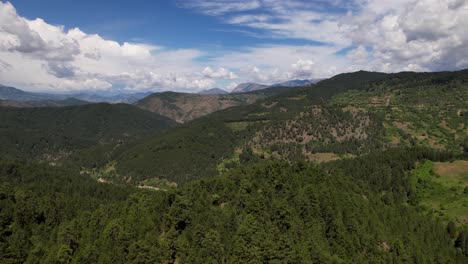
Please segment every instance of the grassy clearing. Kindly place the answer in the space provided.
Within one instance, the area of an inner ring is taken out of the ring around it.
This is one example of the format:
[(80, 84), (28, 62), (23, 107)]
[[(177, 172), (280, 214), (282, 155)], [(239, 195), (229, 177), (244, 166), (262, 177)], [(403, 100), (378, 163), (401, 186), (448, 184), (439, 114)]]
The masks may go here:
[(223, 161), (219, 164), (217, 166), (217, 170), (220, 174), (223, 173), (227, 172), (229, 169), (234, 167), (240, 163), (240, 159), (239, 158), (242, 151), (241, 149), (236, 149), (238, 150), (235, 150), (231, 157), (223, 159)]
[(249, 126), (249, 122), (233, 122), (231, 123), (226, 123), (226, 126), (231, 129), (231, 130), (235, 132), (239, 131), (243, 131), (244, 130)]
[(416, 193), (416, 198), (420, 204), (426, 207), (444, 220), (454, 220), (459, 225), (468, 225), (468, 161), (442, 162), (438, 162), (434, 163), (427, 160), (425, 163), (419, 164), (415, 170), (413, 170), (410, 177), (412, 186)]
[(445, 178), (450, 180), (453, 181), (460, 181), (466, 186), (468, 186), (468, 161), (461, 160), (459, 161), (455, 161), (450, 163), (448, 162), (435, 162), (434, 165), (437, 173)]

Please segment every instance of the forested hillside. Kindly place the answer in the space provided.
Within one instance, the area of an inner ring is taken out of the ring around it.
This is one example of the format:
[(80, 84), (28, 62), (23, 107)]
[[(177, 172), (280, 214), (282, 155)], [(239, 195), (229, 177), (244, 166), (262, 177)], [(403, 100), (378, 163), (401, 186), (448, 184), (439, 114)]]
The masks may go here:
[(174, 125), (173, 121), (165, 117), (142, 110), (134, 106), (122, 104), (113, 105), (105, 104), (92, 104), (88, 105), (57, 108), (53, 107), (37, 108), (0, 108), (0, 136), (1, 156), (9, 158), (22, 159), (32, 158), (38, 160), (43, 160), (52, 162), (66, 157), (72, 152), (76, 150), (104, 144), (119, 144), (159, 132)]
[(468, 120), (467, 116), (468, 108), (468, 71), (453, 73), (419, 74), (410, 73), (402, 74), (386, 80), (374, 83), (365, 91), (351, 90), (345, 93), (340, 94), (335, 97), (332, 104), (337, 107), (346, 107), (374, 113), (379, 116), (383, 117), (383, 124), (385, 128), (387, 139), (394, 145), (419, 145), (442, 149), (449, 149), (456, 152), (463, 151), (468, 141)]
[[(248, 162), (242, 167), (215, 178), (193, 182), (181, 188), (165, 192), (139, 191), (128, 196), (128, 190), (94, 182), (88, 178), (72, 176), (65, 171), (5, 162), (1, 164), (2, 187), (1, 192), (1, 258), (4, 263), (28, 262), (33, 263), (216, 263), (465, 263), (467, 259), (466, 231), (447, 229), (447, 225), (430, 215), (423, 214), (413, 202), (412, 187), (409, 183), (408, 173), (417, 163), (426, 160), (443, 161), (454, 157), (449, 154), (421, 149), (401, 149), (320, 166), (308, 165), (303, 163), (291, 164), (279, 161), (256, 164)], [(94, 205), (95, 197), (101, 199), (99, 208)]]
[[(434, 147), (462, 153), (466, 149), (467, 121), (466, 114), (468, 83), (465, 71), (450, 73), (411, 73), (389, 74), (366, 72), (342, 74), (314, 85), (287, 90), (259, 101), (250, 105), (230, 108), (190, 122), (180, 127), (141, 143), (122, 148), (114, 155), (100, 161), (101, 167), (112, 161), (117, 170), (111, 177), (123, 178), (121, 175), (136, 182), (151, 178), (164, 178), (172, 182), (183, 183), (199, 178), (216, 175), (220, 170), (237, 166), (240, 161), (239, 155), (256, 159), (278, 158), (293, 161), (305, 160), (322, 162), (366, 154), (373, 150), (382, 150), (396, 146), (410, 146), (417, 145)], [(372, 105), (371, 100), (377, 103), (379, 98), (385, 98), (390, 91), (399, 94), (398, 101), (393, 102), (394, 106), (379, 107)], [(418, 121), (415, 125), (420, 131), (428, 131), (429, 135), (410, 134), (401, 127), (399, 131), (395, 125), (404, 124), (410, 119)], [(416, 96), (420, 102), (430, 106), (430, 111), (419, 107), (412, 101)], [(430, 135), (437, 135), (438, 144), (429, 144)], [(179, 156), (176, 164), (167, 161)], [(442, 103), (432, 103), (436, 97)], [(418, 96), (418, 91), (427, 95)]]
[(467, 119), (468, 71), (448, 73), (409, 73), (389, 74), (365, 72), (342, 74), (309, 86), (293, 88), (276, 87), (264, 90), (254, 102), (217, 111), (179, 125), (171, 119), (128, 105), (99, 104), (59, 108), (0, 108), (0, 136), (3, 160), (0, 164), (0, 262), (5, 263), (464, 263), (468, 262)]
[(253, 103), (259, 100), (279, 94), (283, 93), (289, 90), (294, 90), (298, 88), (294, 87), (289, 87), (277, 86), (260, 90), (233, 94), (196, 94), (169, 92), (157, 93), (148, 96), (135, 103), (138, 107), (170, 118), (179, 123), (184, 123), (218, 111), (237, 106), (245, 106)]

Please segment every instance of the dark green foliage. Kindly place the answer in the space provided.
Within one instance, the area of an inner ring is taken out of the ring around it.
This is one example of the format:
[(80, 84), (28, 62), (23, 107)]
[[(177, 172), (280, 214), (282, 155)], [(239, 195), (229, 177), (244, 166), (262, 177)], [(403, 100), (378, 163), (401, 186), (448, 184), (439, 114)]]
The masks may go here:
[(209, 176), (217, 174), (216, 165), (221, 162), (223, 158), (228, 158), (239, 143), (239, 133), (231, 130), (224, 123), (220, 122), (206, 120), (202, 122), (196, 121), (180, 127), (163, 134), (130, 148), (118, 156), (117, 162), (117, 166), (120, 173), (130, 175), (136, 180), (154, 177), (161, 177), (179, 183), (185, 183), (205, 176)]
[[(100, 205), (124, 201), (132, 191), (132, 189), (100, 184), (91, 179), (63, 169), (57, 169), (42, 165), (35, 165), (16, 162), (8, 162), (0, 161), (0, 263), (21, 263), (27, 260), (37, 263), (36, 258), (44, 257), (50, 245), (48, 243), (49, 238), (57, 236), (57, 226), (78, 216), (80, 212), (93, 210), (97, 209)], [(68, 237), (68, 244), (71, 248), (60, 248), (60, 259), (66, 259), (66, 255), (71, 253), (72, 249), (78, 246), (74, 238)], [(74, 229), (76, 234), (79, 230)]]
[[(2, 243), (2, 251), (10, 260), (14, 258), (43, 263), (71, 262), (90, 263), (165, 263), (177, 261), (181, 263), (403, 263), (463, 263), (467, 260), (453, 247), (451, 239), (444, 226), (433, 219), (420, 213), (415, 207), (405, 205), (398, 201), (382, 202), (379, 191), (375, 192), (374, 184), (366, 185), (369, 178), (365, 176), (370, 167), (360, 175), (348, 170), (346, 164), (336, 164), (337, 171), (299, 164), (293, 165), (283, 162), (267, 162), (262, 164), (246, 165), (219, 177), (190, 183), (178, 190), (166, 192), (139, 192), (132, 195), (123, 203), (118, 201), (74, 215), (69, 221), (56, 223), (49, 235), (34, 239), (28, 226), (40, 226), (38, 215), (33, 204), (42, 199), (29, 193), (19, 193), (11, 206), (16, 207), (14, 214), (3, 219), (13, 219), (14, 224), (24, 227), (7, 236), (6, 245)], [(396, 163), (374, 159), (373, 165), (376, 169), (386, 167), (397, 172), (400, 167)], [(466, 239), (460, 236), (456, 243), (456, 247), (463, 247)], [(357, 167), (364, 158), (355, 160), (353, 168)], [(390, 160), (396, 152), (383, 154)], [(2, 193), (2, 203), (11, 196)], [(30, 242), (18, 244), (18, 239)], [(393, 181), (392, 185), (400, 185), (399, 181)], [(394, 177), (404, 177), (403, 172)], [(388, 189), (400, 189), (396, 186)], [(405, 155), (403, 150), (399, 155)]]
[(468, 91), (468, 71), (462, 71), (451, 73), (406, 73), (394, 74), (389, 78), (369, 84), (366, 90), (354, 90), (336, 95), (332, 100), (332, 104), (337, 107), (354, 107), (375, 113), (381, 117), (389, 143), (396, 145), (413, 145), (428, 146), (458, 152), (464, 151), (464, 141), (468, 132), (468, 119), (464, 117), (463, 112), (467, 105)]
[(274, 121), (264, 124), (257, 124), (257, 137), (251, 141), (252, 145), (260, 149), (270, 148), (274, 145), (275, 152), (284, 157), (290, 160), (297, 160), (296, 156), (291, 154), (286, 147), (288, 143), (294, 142), (300, 153), (303, 157), (308, 154), (324, 152), (340, 154), (364, 154), (376, 149), (381, 149), (385, 146), (383, 129), (381, 120), (377, 116), (364, 112), (357, 111), (351, 112), (331, 107), (319, 106), (307, 108), (302, 112), (290, 119)]
[(454, 222), (453, 221), (449, 221), (449, 223), (447, 225), (447, 231), (450, 236), (450, 237), (454, 238), (456, 234), (456, 227)]
[[(340, 75), (312, 86), (291, 90), (251, 105), (224, 110), (145, 139), (147, 135), (173, 123), (129, 106), (120, 106), (122, 111), (114, 112), (115, 107), (106, 105), (86, 106), (91, 108), (38, 109), (12, 113), (0, 111), (9, 123), (33, 127), (25, 132), (0, 124), (1, 131), (18, 131), (18, 138), (35, 147), (20, 142), (19, 146), (30, 146), (26, 153), (23, 149), (15, 155), (23, 158), (50, 150), (79, 150), (61, 168), (17, 162), (0, 162), (0, 263), (439, 263), (468, 263), (468, 234), (465, 229), (443, 221), (421, 205), (421, 198), (428, 183), (418, 169), (433, 161), (447, 161), (467, 158), (459, 151), (448, 152), (409, 145), (421, 145), (408, 133), (401, 133), (403, 148), (393, 148), (386, 139), (389, 135), (389, 111), (386, 107), (362, 108), (358, 103), (352, 107), (333, 97), (352, 89), (353, 103), (369, 95), (381, 96), (390, 89), (404, 105), (414, 104), (412, 96), (419, 93), (424, 102), (431, 103), (430, 98), (423, 97), (423, 86), (439, 96), (465, 92), (466, 71), (455, 73), (419, 74), (414, 73), (386, 74), (362, 72)], [(80, 166), (95, 170), (112, 168), (119, 183), (138, 184), (161, 178), (183, 184), (178, 188), (169, 188), (163, 191), (135, 189), (118, 185), (98, 183), (86, 175), (79, 175), (76, 168)], [(318, 152), (332, 152), (346, 158), (349, 153), (357, 154), (349, 158), (319, 165), (307, 162), (307, 156)], [(435, 100), (429, 113), (434, 115), (429, 128), (439, 121), (436, 111), (448, 106)], [(455, 118), (452, 112), (444, 125), (453, 129), (464, 115), (462, 110)], [(12, 144), (7, 136), (1, 134), (0, 138), (9, 148), (1, 153), (11, 155)], [(118, 144), (124, 132), (129, 133), (130, 143)], [(62, 116), (52, 122), (47, 117), (56, 112)], [(466, 139), (462, 137), (456, 140), (460, 151)], [(466, 105), (463, 100), (453, 99), (457, 107)], [(421, 116), (419, 126), (431, 118)], [(442, 138), (455, 143), (449, 135), (442, 134)], [(46, 124), (36, 124), (36, 120), (45, 120)], [(100, 141), (113, 144), (97, 146)], [(38, 143), (44, 137), (47, 144)], [(80, 114), (71, 114), (80, 109)]]
[(174, 122), (164, 117), (142, 110), (130, 105), (119, 104), (115, 105), (105, 104), (93, 104), (89, 105), (58, 108), (0, 108), (0, 136), (1, 156), (11, 158), (33, 158), (41, 160), (52, 160), (67, 156), (69, 152), (99, 144), (111, 143), (116, 144), (152, 134), (174, 125)]
[[(216, 167), (226, 159), (232, 157), (235, 150), (250, 148), (259, 156), (285, 159), (291, 161), (308, 160), (314, 153), (332, 153), (342, 155), (363, 155), (375, 150), (383, 150), (393, 146), (393, 136), (399, 140), (398, 146), (410, 146), (417, 145), (444, 148), (453, 151), (461, 150), (467, 125), (460, 129), (460, 117), (454, 109), (463, 109), (466, 101), (465, 71), (450, 73), (407, 73), (389, 74), (366, 72), (342, 74), (314, 85), (287, 90), (250, 105), (232, 108), (217, 112), (194, 121), (163, 135), (122, 150), (119, 154), (111, 155), (108, 161), (116, 160), (119, 173), (123, 175), (131, 173), (134, 179), (162, 177), (178, 183), (183, 183), (202, 177), (214, 176), (217, 172)], [(397, 106), (404, 106), (403, 111), (393, 111), (399, 115), (392, 119), (385, 107), (369, 108), (370, 102), (361, 100), (361, 96), (369, 100), (374, 96), (385, 99), (386, 91), (398, 92)], [(393, 121), (403, 122), (408, 118), (416, 121), (415, 126), (427, 131), (428, 136), (424, 143), (418, 143), (418, 138), (402, 130), (396, 130)], [(412, 111), (415, 104), (414, 99), (431, 106), (431, 112)], [(436, 134), (440, 142), (431, 142), (431, 134)], [(445, 109), (450, 105), (449, 118), (445, 118)], [(441, 129), (441, 122), (446, 125), (448, 129)], [(177, 165), (168, 161), (177, 158)], [(447, 98), (447, 100), (437, 100), (433, 98)], [(425, 128), (438, 128), (433, 131)], [(447, 80), (451, 80), (446, 88)], [(359, 96), (353, 97), (356, 92)], [(362, 104), (354, 102), (367, 102)]]
[(466, 256), (468, 256), (468, 230), (462, 230), (455, 241), (455, 247), (459, 248), (465, 255)]

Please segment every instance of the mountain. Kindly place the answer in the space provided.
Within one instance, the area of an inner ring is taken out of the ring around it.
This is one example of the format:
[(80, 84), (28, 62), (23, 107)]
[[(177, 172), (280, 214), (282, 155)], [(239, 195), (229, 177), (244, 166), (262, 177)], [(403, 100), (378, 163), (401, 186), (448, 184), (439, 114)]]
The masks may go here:
[(297, 87), (316, 83), (320, 81), (321, 80), (290, 80), (284, 82), (278, 83), (271, 85), (265, 85), (253, 83), (246, 83), (240, 84), (233, 89), (231, 93), (242, 93), (247, 92), (256, 91), (272, 87)]
[(110, 103), (114, 104), (119, 103), (123, 103), (132, 104), (145, 97), (151, 94), (153, 94), (149, 92), (140, 92), (142, 93), (124, 94), (120, 94), (109, 96), (104, 96), (96, 94), (81, 93), (79, 94), (72, 94), (71, 96), (78, 99), (90, 102), (99, 103), (103, 102), (106, 103)]
[(222, 89), (218, 88), (214, 88), (205, 90), (199, 92), (198, 94), (226, 94), (230, 93)]
[(101, 103), (57, 108), (56, 107), (22, 108), (0, 108), (0, 143), (2, 150), (0, 156), (12, 158), (31, 158), (39, 160), (46, 160), (67, 155), (76, 150), (98, 145), (113, 144), (118, 144), (156, 133), (175, 125), (174, 121), (156, 114), (139, 109), (135, 106), (124, 104), (117, 104), (113, 105)]
[(270, 85), (273, 86), (281, 86), (288, 87), (299, 86), (303, 86), (309, 84), (313, 83), (312, 82), (308, 80), (290, 80), (283, 82)]
[(136, 105), (142, 109), (157, 113), (172, 119), (179, 123), (183, 123), (200, 117), (217, 111), (236, 106), (250, 104), (261, 98), (266, 97), (261, 94), (228, 94), (224, 95), (220, 94), (194, 94), (170, 92), (164, 92), (162, 93), (155, 93), (137, 102)]
[[(310, 87), (291, 88), (274, 95), (261, 97), (255, 103), (240, 105), (215, 112), (152, 138), (146, 142), (129, 147), (113, 158), (117, 163), (117, 170), (123, 175), (131, 175), (134, 180), (150, 176), (161, 177), (180, 183), (187, 182), (201, 177), (214, 176), (220, 171), (238, 164), (239, 154), (246, 153), (251, 150), (257, 156), (265, 159), (277, 157), (288, 160), (305, 160), (313, 162), (321, 162), (362, 155), (374, 150), (381, 150), (391, 147), (413, 146), (434, 147), (459, 153), (468, 147), (468, 140), (466, 136), (467, 121), (464, 117), (467, 107), (468, 90), (466, 84), (466, 71), (450, 73), (408, 73), (390, 74), (363, 71), (353, 73), (341, 74)], [(154, 101), (156, 106), (179, 113), (176, 101), (190, 110), (203, 99), (192, 100), (189, 108), (185, 103), (185, 95), (169, 93)], [(171, 163), (172, 159), (178, 159), (178, 164)], [(269, 88), (257, 92), (273, 90), (277, 88)], [(421, 96), (422, 91), (427, 92), (426, 96)]]
[(0, 101), (0, 107), (59, 107), (70, 106), (81, 105), (90, 104), (90, 102), (81, 100), (74, 98), (66, 98), (68, 99), (58, 100), (43, 100), (23, 101), (1, 100)]
[[(51, 94), (43, 93), (27, 92), (16, 88), (4, 86), (0, 85), (0, 100), (13, 101), (19, 102), (36, 101), (59, 101), (66, 100), (69, 98), (74, 98), (83, 101), (91, 102), (96, 103), (125, 103), (132, 104), (141, 99), (151, 94), (150, 92), (146, 92), (123, 94), (112, 95), (106, 96), (95, 94), (84, 93), (70, 94)], [(42, 105), (47, 106), (47, 104), (37, 104)]]
[(315, 83), (319, 81), (316, 80), (290, 80), (285, 82), (277, 83), (270, 86), (274, 87), (276, 86), (291, 87), (302, 86)]
[(152, 95), (142, 100), (156, 109), (173, 110), (178, 113), (202, 112), (205, 99), (215, 106), (226, 100), (256, 100), (207, 114), (201, 118), (177, 125), (169, 119), (130, 105), (97, 104), (59, 108), (0, 108), (0, 259), (6, 263), (468, 263), (467, 161), (468, 139), (468, 70), (453, 72), (425, 73), (404, 72), (391, 74), (363, 71), (338, 75), (310, 86), (296, 87), (275, 87), (240, 94), (220, 95), (190, 95), (170, 92)]
[(259, 84), (253, 83), (243, 83), (238, 85), (230, 92), (233, 93), (241, 93), (253, 91), (260, 90), (267, 88), (269, 87), (266, 85)]
[(7, 100), (21, 102), (27, 101), (42, 100), (62, 100), (66, 98), (64, 97), (59, 95), (55, 95), (39, 93), (27, 92), (11, 87), (0, 85), (0, 100)]

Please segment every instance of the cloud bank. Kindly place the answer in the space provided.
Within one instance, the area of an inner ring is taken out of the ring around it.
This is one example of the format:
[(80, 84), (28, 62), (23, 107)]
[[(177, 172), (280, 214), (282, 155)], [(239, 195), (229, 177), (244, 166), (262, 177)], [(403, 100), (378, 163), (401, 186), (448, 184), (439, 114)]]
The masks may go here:
[[(0, 2), (0, 83), (13, 85), (31, 90), (50, 90), (62, 92), (89, 90), (154, 90), (196, 91), (217, 86), (229, 89), (241, 82), (251, 81), (269, 84), (291, 79), (324, 78), (339, 73), (363, 69), (390, 72), (409, 70), (424, 71), (454, 70), (468, 67), (468, 0), (365, 0), (303, 1), (259, 0), (255, 1), (213, 0), (199, 1), (198, 0), (177, 1), (179, 7), (188, 9), (203, 15), (217, 17), (221, 22), (238, 28), (240, 32), (254, 32), (260, 38), (269, 40), (271, 44), (255, 44), (235, 50), (225, 50), (214, 54), (198, 49), (173, 49), (155, 44), (126, 42), (122, 43), (84, 32), (78, 28), (67, 29), (59, 25), (51, 25), (42, 19), (28, 20), (20, 15), (10, 2)], [(297, 44), (286, 44), (277, 40), (302, 40)]]

